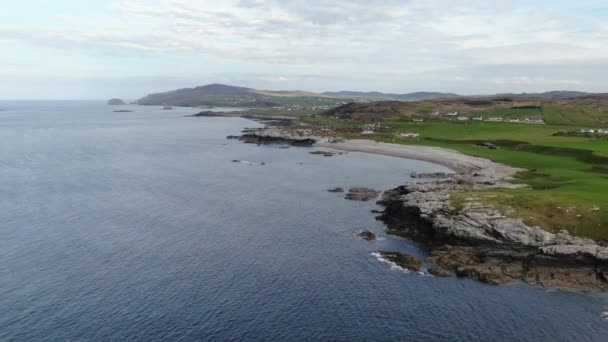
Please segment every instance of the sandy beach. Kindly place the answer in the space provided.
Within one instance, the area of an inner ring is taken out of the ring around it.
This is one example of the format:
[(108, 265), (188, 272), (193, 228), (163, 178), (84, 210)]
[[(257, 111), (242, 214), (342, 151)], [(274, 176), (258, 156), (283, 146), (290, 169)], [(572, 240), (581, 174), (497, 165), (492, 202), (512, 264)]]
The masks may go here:
[(441, 165), (447, 167), (457, 173), (464, 175), (477, 173), (483, 176), (494, 180), (512, 177), (512, 176), (523, 169), (520, 169), (493, 162), (487, 159), (465, 155), (454, 150), (434, 147), (393, 144), (361, 139), (354, 139), (341, 142), (331, 143), (326, 142), (322, 143), (318, 143), (313, 146), (317, 147), (330, 148), (343, 151), (360, 152), (377, 154), (410, 159), (419, 160)]

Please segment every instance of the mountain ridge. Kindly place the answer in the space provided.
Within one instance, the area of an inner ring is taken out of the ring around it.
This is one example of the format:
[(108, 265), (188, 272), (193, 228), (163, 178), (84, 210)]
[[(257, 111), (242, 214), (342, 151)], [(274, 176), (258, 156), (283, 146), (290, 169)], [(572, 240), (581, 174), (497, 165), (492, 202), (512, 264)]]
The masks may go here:
[(423, 100), (448, 99), (468, 97), (483, 98), (492, 97), (533, 98), (564, 99), (598, 95), (596, 94), (577, 91), (557, 90), (539, 93), (507, 93), (491, 95), (461, 95), (453, 93), (433, 92), (425, 91), (399, 94), (395, 93), (386, 93), (374, 91), (367, 92), (355, 91), (340, 91), (319, 93), (300, 90), (260, 90), (251, 88), (214, 83), (192, 88), (184, 88), (163, 92), (150, 94), (136, 101), (141, 105), (161, 105), (195, 107), (204, 106), (237, 106), (257, 108), (291, 105), (304, 105), (315, 106), (340, 104), (346, 102), (355, 102), (375, 100), (419, 101)]

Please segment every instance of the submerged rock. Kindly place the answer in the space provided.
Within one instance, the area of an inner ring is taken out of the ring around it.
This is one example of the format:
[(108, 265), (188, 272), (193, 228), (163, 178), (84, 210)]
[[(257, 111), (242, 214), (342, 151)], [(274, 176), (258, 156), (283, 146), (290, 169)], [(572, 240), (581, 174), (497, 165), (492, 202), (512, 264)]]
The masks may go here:
[(312, 151), (314, 152), (309, 152), (309, 154), (314, 155), (321, 155), (325, 157), (330, 157), (336, 155), (336, 153), (335, 152), (325, 151)]
[(348, 193), (346, 194), (345, 199), (351, 200), (364, 201), (369, 201), (377, 198), (382, 192), (369, 188), (355, 187), (350, 189)]
[(343, 193), (345, 190), (343, 188), (339, 187), (335, 188), (326, 190), (329, 192), (336, 193)]
[(422, 262), (415, 257), (410, 255), (397, 252), (385, 251), (380, 251), (379, 254), (382, 258), (386, 260), (394, 263), (403, 268), (413, 271), (420, 271), (422, 267)]
[(337, 155), (343, 155), (348, 153), (346, 152), (341, 152), (323, 151), (311, 151), (313, 152), (309, 152), (309, 154), (314, 155), (321, 155), (325, 157), (331, 157)]

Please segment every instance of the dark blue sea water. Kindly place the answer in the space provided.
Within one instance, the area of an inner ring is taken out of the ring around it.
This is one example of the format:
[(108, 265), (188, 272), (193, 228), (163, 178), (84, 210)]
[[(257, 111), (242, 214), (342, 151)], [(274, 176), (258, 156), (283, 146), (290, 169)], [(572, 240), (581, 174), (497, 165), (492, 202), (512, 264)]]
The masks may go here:
[[(7, 341), (481, 341), (608, 341), (608, 324), (599, 314), (608, 303), (607, 296), (542, 290), (522, 284), (499, 287), (489, 286), (467, 279), (447, 279), (404, 273), (378, 261), (371, 253), (381, 249), (396, 250), (421, 255), (425, 252), (406, 241), (384, 235), (382, 226), (370, 212), (376, 205), (343, 200), (341, 195), (323, 191), (331, 187), (367, 186), (385, 189), (407, 181), (409, 172), (440, 170), (437, 166), (415, 161), (354, 153), (328, 158), (308, 154), (307, 148), (258, 147), (224, 139), (255, 123), (237, 118), (185, 118), (193, 109), (162, 111), (156, 107), (131, 107), (134, 113), (113, 113), (114, 108), (98, 102), (0, 102), (0, 197), (0, 340)], [(380, 241), (366, 242), (354, 237), (354, 230), (368, 228), (381, 235)], [(267, 163), (263, 166), (232, 163), (233, 159)]]

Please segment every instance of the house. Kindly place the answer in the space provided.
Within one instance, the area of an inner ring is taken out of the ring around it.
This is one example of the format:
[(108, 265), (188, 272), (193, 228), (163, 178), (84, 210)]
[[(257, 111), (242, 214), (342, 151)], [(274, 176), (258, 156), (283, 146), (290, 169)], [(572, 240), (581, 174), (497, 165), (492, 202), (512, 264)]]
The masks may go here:
[(491, 117), (487, 120), (489, 121), (496, 122), (502, 122), (503, 120), (503, 118), (501, 117)]
[(445, 116), (458, 116), (459, 112), (449, 112), (445, 114), (447, 115)]
[(608, 134), (608, 128), (602, 128), (604, 129), (599, 129), (597, 132), (601, 134)]
[(465, 121), (469, 120), (469, 117), (467, 116), (459, 116), (458, 115), (457, 120), (461, 121)]
[(512, 118), (508, 120), (508, 122), (515, 123), (520, 123), (520, 119), (518, 118)]
[(595, 130), (591, 129), (582, 129), (581, 128), (580, 133), (587, 134), (594, 134), (595, 132)]
[(543, 118), (532, 118), (527, 122), (534, 124), (543, 124), (545, 123)]
[(478, 117), (473, 117), (473, 120), (479, 121), (483, 121), (484, 117), (483, 119), (483, 116), (476, 116)]
[(405, 133), (400, 133), (399, 136), (405, 138), (418, 138), (420, 134), (411, 132), (407, 132)]
[(424, 119), (420, 118), (415, 118), (414, 117), (413, 122), (424, 122)]
[(441, 114), (439, 113), (441, 112), (437, 111), (430, 114), (433, 116), (437, 116)]

